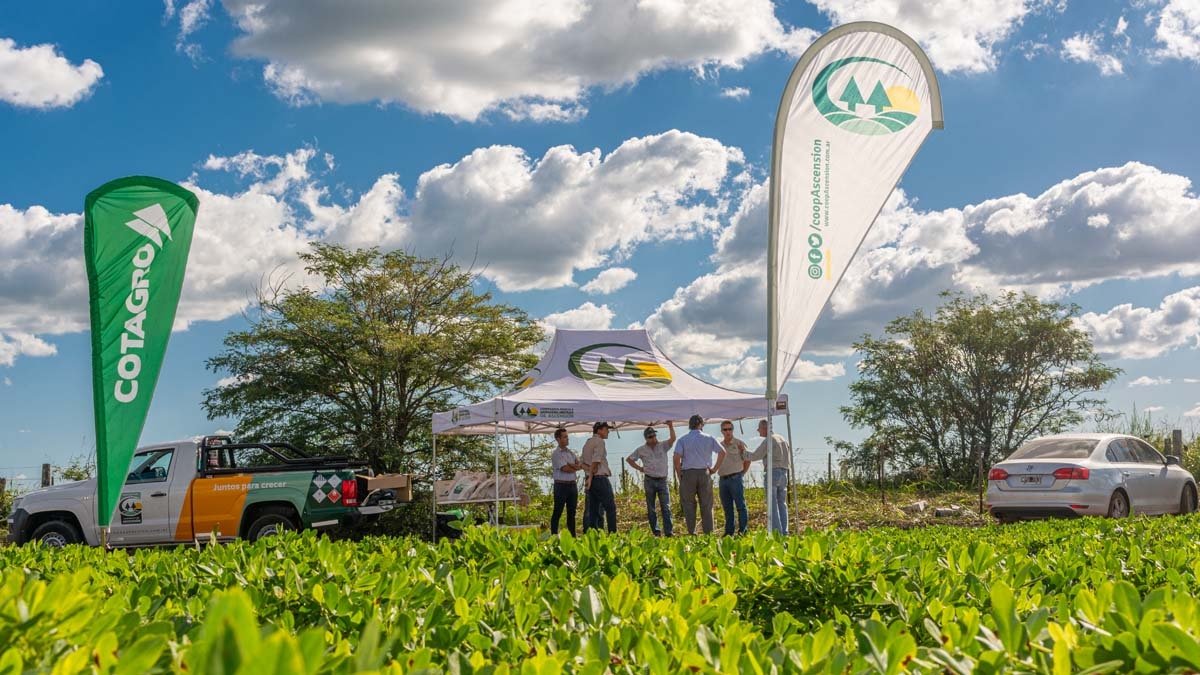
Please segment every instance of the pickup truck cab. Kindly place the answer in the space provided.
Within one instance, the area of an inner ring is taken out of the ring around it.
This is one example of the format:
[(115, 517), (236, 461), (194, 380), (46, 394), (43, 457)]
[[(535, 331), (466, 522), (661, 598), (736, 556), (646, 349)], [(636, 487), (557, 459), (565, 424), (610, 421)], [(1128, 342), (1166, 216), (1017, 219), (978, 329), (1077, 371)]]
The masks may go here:
[[(208, 437), (144, 446), (136, 451), (109, 528), (108, 543), (113, 546), (150, 546), (242, 538), (253, 541), (286, 530), (349, 525), (391, 509), (396, 503), (393, 490), (359, 491), (367, 481), (357, 475), (366, 471), (348, 457), (312, 457), (285, 443), (235, 443), (227, 436)], [(54, 547), (73, 543), (102, 544), (97, 515), (97, 480), (90, 479), (33, 491), (16, 499), (8, 522), (10, 542), (19, 544), (35, 540)]]

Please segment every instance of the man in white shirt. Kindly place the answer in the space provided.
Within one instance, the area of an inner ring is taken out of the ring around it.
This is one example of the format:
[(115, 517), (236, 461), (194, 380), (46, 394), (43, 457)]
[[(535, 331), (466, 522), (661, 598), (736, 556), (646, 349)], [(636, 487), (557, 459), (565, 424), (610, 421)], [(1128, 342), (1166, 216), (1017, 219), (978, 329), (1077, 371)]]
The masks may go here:
[(587, 468), (568, 446), (569, 436), (566, 429), (559, 427), (554, 434), (557, 446), (552, 453), (554, 488), (553, 494), (554, 504), (550, 527), (551, 534), (557, 534), (559, 530), (559, 522), (565, 508), (567, 518), (567, 528), (573, 537), (577, 534), (575, 526), (578, 495), (576, 473)]
[[(670, 499), (668, 475), (668, 455), (677, 439), (675, 430), (671, 421), (666, 421), (671, 435), (665, 443), (657, 440), (657, 431), (652, 427), (647, 427), (643, 432), (645, 443), (628, 456), (626, 461), (632, 468), (643, 473), (648, 520), (654, 536), (673, 536), (673, 527), (670, 509)], [(660, 532), (655, 506), (656, 499), (661, 510), (663, 526)]]
[(766, 419), (759, 421), (758, 432), (764, 439), (758, 448), (746, 458), (751, 461), (762, 459), (765, 467), (768, 447), (772, 448), (772, 478), (773, 502), (772, 522), (768, 523), (768, 530), (788, 535), (788, 517), (787, 500), (788, 480), (791, 463), (791, 450), (786, 440), (779, 434), (773, 432), (771, 439), (767, 439), (768, 425)]

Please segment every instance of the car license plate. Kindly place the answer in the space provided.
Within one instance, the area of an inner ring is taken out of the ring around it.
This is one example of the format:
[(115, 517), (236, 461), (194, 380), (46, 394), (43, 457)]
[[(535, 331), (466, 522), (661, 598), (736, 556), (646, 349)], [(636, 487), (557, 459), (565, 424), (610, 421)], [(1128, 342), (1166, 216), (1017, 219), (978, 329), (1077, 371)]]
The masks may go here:
[(1041, 483), (1041, 475), (1026, 475), (1021, 477), (1021, 484), (1028, 485), (1037, 485)]

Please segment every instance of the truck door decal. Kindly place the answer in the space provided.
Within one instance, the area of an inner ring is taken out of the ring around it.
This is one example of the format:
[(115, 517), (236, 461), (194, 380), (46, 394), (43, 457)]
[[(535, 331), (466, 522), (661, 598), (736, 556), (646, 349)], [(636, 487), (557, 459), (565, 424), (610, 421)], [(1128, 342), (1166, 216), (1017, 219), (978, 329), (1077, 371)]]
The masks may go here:
[(143, 507), (140, 492), (123, 492), (119, 500), (117, 509), (119, 514), (121, 524), (141, 524)]
[(214, 532), (221, 536), (237, 536), (248, 489), (253, 476), (242, 474), (230, 476), (201, 477), (192, 481), (183, 504), (176, 533), (176, 540), (188, 540)]

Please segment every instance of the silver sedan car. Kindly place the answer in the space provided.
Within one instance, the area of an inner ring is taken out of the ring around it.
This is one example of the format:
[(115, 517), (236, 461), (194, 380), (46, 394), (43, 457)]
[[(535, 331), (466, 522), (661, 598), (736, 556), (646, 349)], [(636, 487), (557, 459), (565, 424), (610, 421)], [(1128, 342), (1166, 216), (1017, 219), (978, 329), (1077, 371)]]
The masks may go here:
[(1078, 433), (1044, 437), (1028, 441), (1006, 459), (992, 467), (988, 477), (987, 507), (992, 515), (1002, 522), (1020, 519), (1098, 515), (1120, 518), (1136, 514), (1193, 513), (1197, 508), (1197, 489), (1194, 477), (1181, 466), (1178, 457), (1165, 457), (1146, 442), (1136, 437), (1114, 434)]

